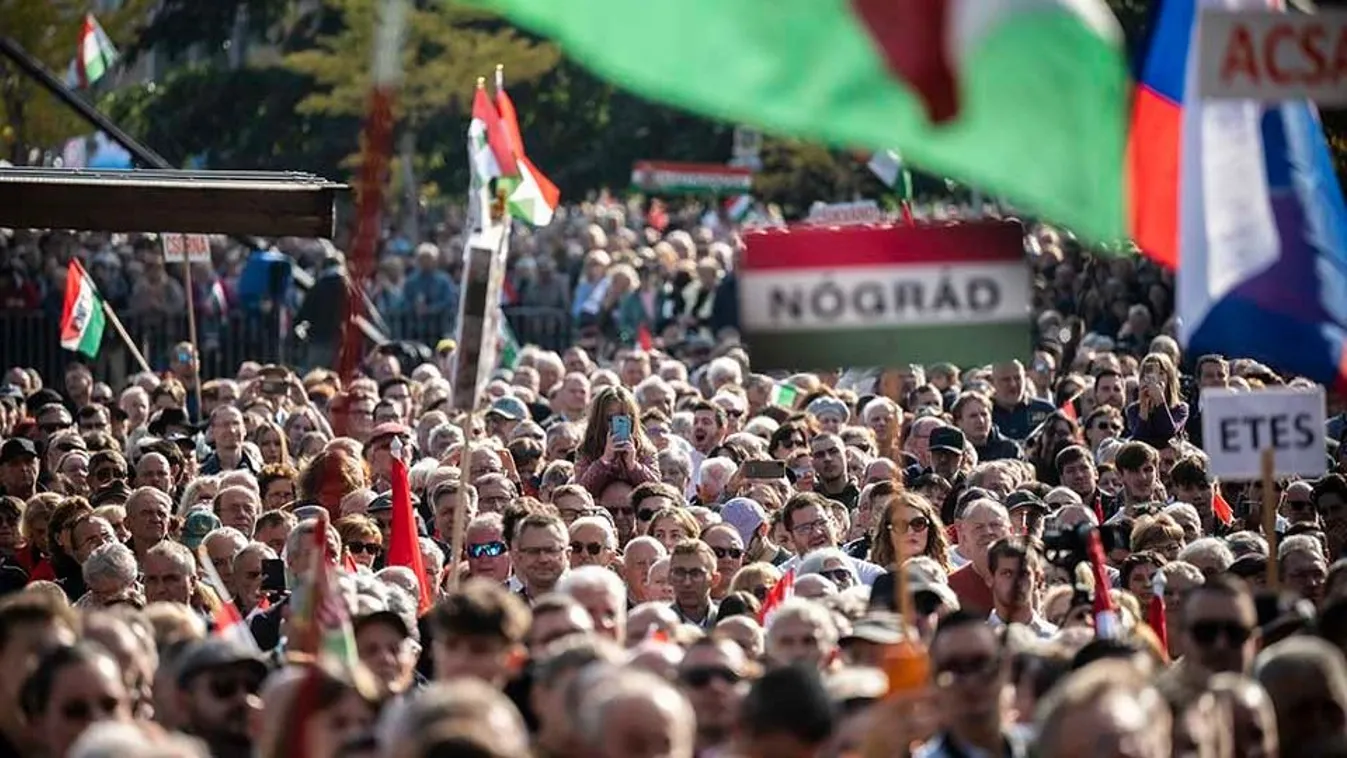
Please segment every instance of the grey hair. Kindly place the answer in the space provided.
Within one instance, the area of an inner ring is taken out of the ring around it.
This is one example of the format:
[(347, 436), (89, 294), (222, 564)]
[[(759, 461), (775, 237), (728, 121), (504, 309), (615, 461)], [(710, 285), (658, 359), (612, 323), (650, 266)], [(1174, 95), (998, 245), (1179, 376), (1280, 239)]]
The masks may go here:
[(237, 570), (237, 565), (241, 558), (254, 554), (258, 554), (262, 560), (274, 560), (278, 557), (274, 550), (268, 545), (264, 543), (255, 541), (248, 544), (240, 550), (236, 552), (231, 562), (231, 569)]
[(487, 527), (499, 529), (503, 532), (504, 527), (503, 514), (496, 512), (480, 513), (473, 517), (469, 523), (466, 529), (480, 528)]
[(1224, 539), (1236, 558), (1246, 555), (1260, 555), (1266, 557), (1270, 550), (1267, 542), (1261, 535), (1251, 531), (1243, 530), (1227, 535)]
[(859, 582), (859, 578), (848, 556), (841, 550), (837, 548), (820, 548), (805, 555), (798, 563), (797, 575), (801, 576), (813, 574), (821, 574), (827, 561), (832, 560), (839, 561), (842, 565), (851, 575), (854, 582)]
[[(563, 574), (558, 581), (555, 591), (576, 598), (577, 593), (588, 590), (602, 590), (607, 592), (615, 608), (619, 609), (620, 615), (625, 616), (627, 589), (622, 580), (616, 573), (604, 567), (591, 565), (578, 567)], [(625, 618), (621, 618), (618, 623), (625, 624)]]
[(178, 516), (184, 516), (193, 506), (197, 505), (197, 493), (205, 486), (215, 486), (218, 493), (219, 477), (214, 475), (202, 475), (194, 478), (184, 489), (178, 505)]
[(734, 444), (744, 448), (754, 455), (765, 458), (769, 457), (768, 441), (766, 437), (770, 437), (770, 432), (764, 437), (749, 432), (745, 430), (728, 435), (725, 440), (725, 444)]
[(663, 389), (672, 395), (673, 388), (664, 380), (656, 375), (652, 374), (637, 384), (634, 390), (634, 395), (637, 400), (639, 405), (643, 406), (647, 405), (645, 397), (648, 392), (654, 389)]
[(1193, 541), (1184, 547), (1178, 554), (1178, 560), (1192, 563), (1194, 558), (1209, 557), (1216, 561), (1220, 571), (1226, 571), (1234, 561), (1234, 557), (1229, 547), (1221, 539), (1213, 537), (1204, 537)]
[(701, 484), (714, 481), (720, 487), (726, 486), (738, 467), (733, 460), (723, 457), (713, 457), (703, 461), (697, 472), (697, 483)]
[(103, 545), (93, 551), (82, 565), (82, 576), (86, 583), (92, 583), (96, 577), (113, 577), (123, 585), (130, 586), (136, 581), (139, 571), (135, 554), (129, 547), (117, 542), (112, 542)]
[(1201, 570), (1192, 564), (1181, 559), (1170, 562), (1159, 570), (1168, 582), (1176, 577), (1182, 577), (1194, 583), (1199, 584), (1203, 583), (1205, 578)]
[(235, 486), (240, 486), (248, 488), (255, 496), (261, 492), (256, 478), (251, 472), (246, 469), (238, 469), (232, 471), (226, 472), (220, 475), (219, 487), (221, 491), (227, 488)]
[(569, 531), (572, 536), (578, 528), (586, 526), (598, 527), (604, 533), (604, 547), (615, 550), (617, 547), (617, 536), (613, 525), (607, 520), (603, 518), (595, 516), (587, 516), (578, 518), (570, 524)]
[(632, 538), (627, 544), (624, 549), (624, 554), (629, 552), (634, 546), (642, 544), (650, 545), (656, 549), (658, 557), (666, 557), (668, 552), (664, 545), (653, 537), (646, 535), (641, 535)]
[(673, 445), (658, 453), (658, 468), (662, 473), (667, 469), (674, 468), (681, 474), (681, 478), (685, 479), (691, 476), (691, 459), (689, 455)]
[(111, 721), (103, 721), (90, 724), (72, 744), (67, 755), (71, 758), (193, 758), (209, 758), (210, 754), (205, 744), (197, 739), (181, 734), (161, 735), (151, 742), (146, 732), (133, 724)]
[(837, 644), (839, 637), (838, 629), (830, 611), (820, 603), (800, 598), (790, 598), (779, 605), (766, 626), (767, 646), (772, 647), (773, 631), (787, 619), (799, 619), (811, 623), (819, 630), (821, 639), (830, 647)]
[(420, 537), (418, 540), (419, 548), (423, 555), (430, 558), (431, 563), (425, 566), (427, 574), (432, 577), (438, 577), (443, 569), (445, 564), (446, 558), (437, 544), (430, 537)]
[(225, 526), (221, 526), (208, 533), (203, 539), (201, 545), (207, 545), (214, 540), (225, 539), (232, 543), (233, 548), (230, 556), (231, 560), (250, 543), (249, 538), (236, 528)]
[(450, 438), (447, 447), (463, 443), (463, 438), (462, 431), (455, 425), (449, 423), (445, 423), (437, 426), (432, 429), (427, 437), (430, 448), (435, 448), (439, 446), (440, 439), (446, 437)]
[(886, 397), (881, 396), (874, 398), (867, 402), (861, 412), (860, 416), (862, 420), (868, 421), (872, 413), (876, 413), (883, 409), (888, 409), (897, 416), (901, 417), (899, 406), (892, 400)]
[(1178, 521), (1182, 524), (1184, 520), (1201, 524), (1201, 519), (1195, 507), (1189, 503), (1175, 502), (1165, 507), (1162, 512)]
[(191, 550), (181, 543), (166, 539), (157, 543), (147, 551), (147, 555), (155, 555), (162, 556), (173, 562), (176, 567), (185, 575), (191, 577), (196, 575), (197, 569), (197, 562)]
[(744, 433), (765, 441), (769, 440), (772, 434), (776, 432), (780, 425), (772, 418), (765, 416), (755, 416), (744, 425)]
[(1321, 558), (1325, 558), (1323, 547), (1321, 542), (1313, 536), (1308, 534), (1298, 534), (1287, 537), (1278, 545), (1277, 560), (1282, 562), (1290, 553), (1299, 551), (1310, 552)]
[(419, 592), (419, 582), (412, 569), (404, 566), (388, 566), (375, 573), (375, 578), (385, 583), (399, 588), (408, 593)]
[(743, 379), (742, 368), (739, 363), (732, 358), (726, 356), (722, 356), (711, 361), (706, 370), (707, 381), (714, 386), (719, 384), (723, 381), (741, 385)]
[[(310, 518), (298, 522), (291, 530), (286, 539), (282, 557), (287, 557), (293, 555), (296, 549), (303, 540), (313, 541), (314, 537), (313, 533), (318, 524), (317, 519)], [(327, 526), (327, 539), (335, 541), (339, 546), (341, 542), (340, 536), (330, 522)]]

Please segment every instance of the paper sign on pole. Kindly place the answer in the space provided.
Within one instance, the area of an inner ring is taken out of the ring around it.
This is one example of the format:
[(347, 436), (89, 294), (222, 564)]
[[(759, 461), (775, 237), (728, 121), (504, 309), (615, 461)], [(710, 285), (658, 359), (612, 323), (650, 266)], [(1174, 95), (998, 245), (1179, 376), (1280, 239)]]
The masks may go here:
[(1318, 477), (1326, 472), (1325, 431), (1325, 391), (1321, 386), (1311, 389), (1278, 387), (1252, 392), (1215, 388), (1204, 389), (1201, 396), (1204, 448), (1210, 459), (1210, 471), (1217, 476), (1233, 479), (1253, 480), (1261, 477), (1261, 453), (1266, 449), (1274, 450), (1274, 473), (1276, 477), (1291, 476)]
[(796, 227), (783, 231), (748, 232), (739, 277), (740, 326), (755, 367), (771, 370), (806, 370), (951, 361), (959, 365), (977, 365), (1029, 356), (1031, 352), (1030, 313), (1030, 275), (1023, 256), (1023, 228), (1016, 222), (982, 222), (936, 226), (890, 226)]
[(1202, 10), (1199, 22), (1199, 88), (1202, 97), (1214, 99), (1249, 99), (1267, 102), (1290, 100), (1312, 100), (1322, 105), (1347, 106), (1347, 12), (1322, 9), (1314, 14), (1287, 13), (1271, 11), (1232, 11), (1212, 8)]
[(201, 234), (162, 233), (160, 237), (166, 263), (181, 263), (188, 259), (192, 263), (211, 263), (211, 252), (209, 236)]

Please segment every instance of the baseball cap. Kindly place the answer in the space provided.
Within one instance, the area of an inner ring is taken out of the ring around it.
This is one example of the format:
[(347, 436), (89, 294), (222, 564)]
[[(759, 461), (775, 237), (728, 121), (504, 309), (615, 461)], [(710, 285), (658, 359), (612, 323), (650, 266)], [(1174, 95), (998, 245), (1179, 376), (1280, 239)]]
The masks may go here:
[(179, 427), (189, 429), (196, 429), (184, 409), (169, 407), (156, 412), (151, 418), (147, 426), (147, 431), (154, 436), (164, 437), (170, 427)]
[(722, 520), (735, 528), (746, 546), (763, 523), (767, 523), (767, 516), (762, 506), (750, 498), (738, 497), (731, 499), (723, 505), (720, 513)]
[(1051, 510), (1047, 504), (1034, 493), (1022, 490), (1017, 490), (1009, 494), (1005, 500), (1005, 506), (1008, 511), (1013, 511), (1018, 508), (1027, 507), (1035, 508), (1046, 514)]
[(411, 630), (403, 617), (390, 610), (379, 610), (369, 613), (356, 616), (352, 621), (353, 632), (359, 633), (361, 629), (373, 624), (381, 623), (386, 624), (393, 628), (404, 638), (411, 636)]
[(508, 420), (517, 421), (529, 418), (529, 412), (527, 407), (520, 399), (506, 395), (495, 400), (487, 411), (487, 415), (496, 415)]
[(182, 543), (190, 549), (195, 550), (209, 533), (222, 525), (218, 517), (205, 508), (199, 507), (193, 509), (186, 517), (182, 530)]
[(29, 439), (22, 437), (10, 437), (0, 447), (0, 464), (5, 464), (26, 458), (37, 458), (38, 454), (34, 443)]
[(178, 685), (184, 687), (188, 686), (193, 678), (199, 674), (216, 669), (237, 667), (242, 668), (255, 675), (259, 682), (267, 675), (268, 669), (259, 651), (225, 637), (210, 637), (192, 644), (183, 654), (178, 666)]
[(929, 439), (929, 449), (933, 451), (938, 450), (949, 452), (963, 453), (965, 445), (965, 438), (963, 432), (955, 427), (943, 426), (932, 430)]
[(842, 637), (841, 641), (857, 640), (879, 644), (894, 644), (904, 639), (898, 614), (884, 611), (871, 611), (853, 623), (851, 632)]

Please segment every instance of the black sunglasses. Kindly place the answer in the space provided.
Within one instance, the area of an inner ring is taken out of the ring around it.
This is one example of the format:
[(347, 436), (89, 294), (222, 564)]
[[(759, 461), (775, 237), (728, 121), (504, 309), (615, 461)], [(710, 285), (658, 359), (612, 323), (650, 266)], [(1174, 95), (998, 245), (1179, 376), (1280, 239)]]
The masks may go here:
[(491, 542), (469, 545), (468, 550), (469, 556), (473, 558), (493, 557), (497, 557), (504, 554), (507, 550), (507, 545), (501, 541), (491, 541)]
[(1195, 641), (1204, 646), (1209, 646), (1215, 643), (1218, 637), (1223, 637), (1233, 646), (1243, 645), (1252, 635), (1252, 629), (1240, 623), (1231, 621), (1198, 621), (1190, 625), (1189, 632)]
[(739, 683), (744, 678), (739, 673), (727, 667), (721, 666), (697, 666), (679, 672), (679, 679), (688, 686), (694, 688), (704, 687), (717, 679), (731, 685)]
[(586, 552), (591, 556), (598, 556), (605, 547), (600, 543), (592, 543), (572, 542), (570, 546), (572, 553), (577, 553)]
[(113, 468), (100, 468), (91, 474), (97, 480), (125, 479), (128, 476), (125, 470)]
[(637, 518), (641, 521), (651, 521), (659, 510), (656, 509), (644, 509), (637, 512)]
[(114, 713), (121, 703), (117, 698), (109, 697), (94, 701), (77, 701), (64, 704), (61, 710), (62, 717), (67, 720), (80, 722), (91, 721), (95, 719), (96, 711), (103, 714)]
[(714, 547), (713, 545), (712, 550), (715, 556), (719, 559), (724, 559), (728, 558), (737, 560), (742, 558), (744, 552), (741, 548), (729, 547)]
[(237, 677), (233, 678), (213, 678), (208, 683), (208, 688), (213, 696), (217, 699), (224, 700), (230, 699), (241, 693), (248, 694), (254, 694), (259, 690), (261, 682), (251, 677)]
[(375, 543), (357, 542), (348, 542), (346, 545), (347, 550), (353, 555), (363, 554), (378, 555), (382, 549), (381, 545)]

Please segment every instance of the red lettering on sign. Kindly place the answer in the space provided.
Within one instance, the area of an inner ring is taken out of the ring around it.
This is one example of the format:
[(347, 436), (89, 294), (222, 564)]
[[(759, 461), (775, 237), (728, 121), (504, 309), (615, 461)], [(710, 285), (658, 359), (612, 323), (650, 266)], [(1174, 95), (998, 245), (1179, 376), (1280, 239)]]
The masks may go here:
[(1292, 76), (1288, 71), (1282, 69), (1278, 61), (1277, 48), (1281, 42), (1294, 38), (1295, 32), (1288, 24), (1280, 23), (1275, 25), (1265, 38), (1263, 46), (1263, 54), (1269, 78), (1276, 84), (1283, 85), (1291, 82)]
[(1248, 79), (1253, 83), (1257, 83), (1259, 79), (1258, 69), (1253, 41), (1248, 28), (1242, 25), (1235, 25), (1232, 29), (1231, 36), (1226, 47), (1226, 52), (1220, 68), (1220, 78), (1227, 81), (1235, 78), (1236, 73)]

